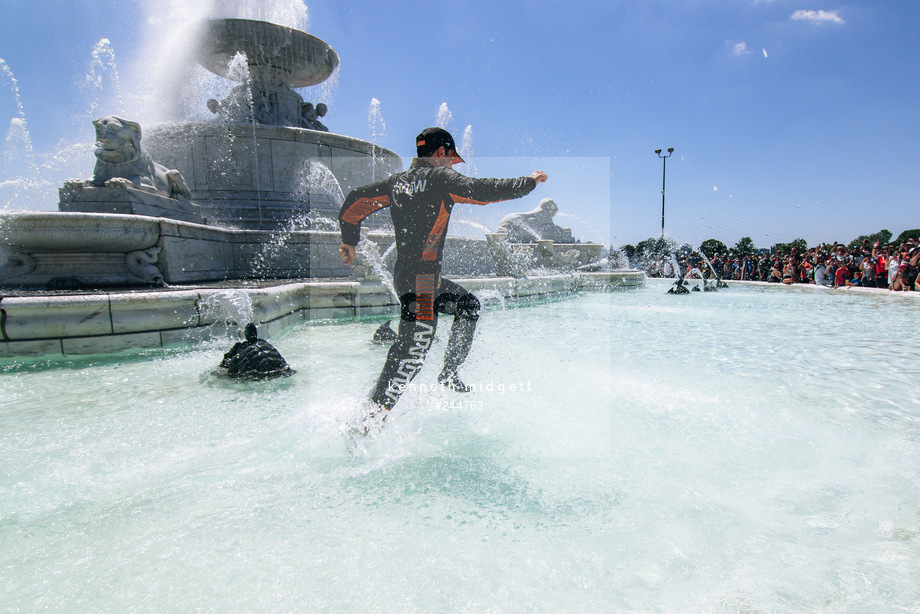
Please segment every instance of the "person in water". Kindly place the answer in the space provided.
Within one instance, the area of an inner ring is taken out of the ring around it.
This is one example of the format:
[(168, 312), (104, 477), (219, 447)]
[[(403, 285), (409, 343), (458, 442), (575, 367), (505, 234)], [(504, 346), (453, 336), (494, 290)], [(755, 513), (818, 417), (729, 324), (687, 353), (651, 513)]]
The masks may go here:
[(294, 373), (276, 348), (263, 339), (258, 339), (256, 324), (250, 323), (245, 328), (245, 341), (236, 343), (224, 356), (219, 366), (227, 375), (241, 379), (269, 379), (281, 376), (288, 376)]
[(416, 138), (417, 156), (407, 170), (351, 191), (340, 208), (339, 219), (342, 241), (339, 251), (344, 265), (354, 264), (362, 220), (379, 209), (389, 208), (394, 226), (397, 253), (394, 271), (394, 284), (400, 301), (401, 313), (397, 334), (370, 398), (378, 406), (386, 410), (392, 409), (408, 384), (421, 368), (435, 333), (439, 313), (454, 316), (444, 362), (438, 381), (449, 389), (466, 393), (470, 389), (460, 380), (457, 371), (469, 352), (480, 310), (479, 300), (463, 287), (441, 276), (443, 250), (452, 208), (457, 203), (486, 204), (524, 197), (548, 179), (546, 173), (537, 170), (529, 176), (510, 179), (477, 179), (464, 176), (451, 167), (464, 161), (457, 153), (452, 135), (442, 128), (432, 127), (422, 131)]

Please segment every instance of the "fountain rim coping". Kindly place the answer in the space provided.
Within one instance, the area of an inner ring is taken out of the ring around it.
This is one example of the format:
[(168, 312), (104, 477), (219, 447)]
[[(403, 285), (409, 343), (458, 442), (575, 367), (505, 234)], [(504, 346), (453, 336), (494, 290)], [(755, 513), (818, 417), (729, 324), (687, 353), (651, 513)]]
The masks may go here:
[(389, 158), (395, 158), (402, 162), (402, 157), (388, 148), (359, 138), (328, 131), (322, 131), (292, 126), (279, 126), (212, 120), (210, 121), (171, 121), (154, 123), (144, 129), (144, 140), (148, 139), (168, 130), (197, 131), (196, 135), (209, 136), (205, 133), (209, 130), (214, 131), (239, 130), (241, 134), (235, 135), (241, 138), (265, 138), (274, 137), (294, 141), (298, 140), (290, 137), (298, 135), (308, 136), (325, 145), (336, 146), (346, 149), (345, 145), (360, 145), (366, 151), (356, 150), (360, 153), (382, 155)]
[[(42, 357), (73, 357), (98, 354), (115, 354), (171, 347), (209, 339), (216, 317), (201, 306), (205, 300), (221, 292), (238, 290), (247, 294), (252, 302), (254, 321), (260, 325), (263, 337), (277, 336), (298, 323), (315, 320), (331, 320), (352, 317), (393, 315), (396, 303), (383, 284), (337, 279), (320, 281), (284, 280), (253, 287), (204, 286), (200, 285), (157, 291), (148, 290), (18, 296), (10, 295), (0, 297), (0, 360)], [(643, 271), (582, 272), (517, 279), (509, 277), (453, 277), (472, 291), (497, 289), (505, 300), (517, 301), (618, 287), (637, 287), (646, 280)]]
[[(101, 252), (122, 253), (151, 247), (157, 244), (161, 235), (184, 228), (193, 231), (224, 234), (237, 242), (245, 242), (247, 237), (272, 234), (276, 231), (235, 228), (178, 220), (170, 218), (132, 214), (53, 211), (10, 210), (0, 212), (0, 246), (14, 253), (77, 252)], [(88, 244), (81, 249), (68, 244), (58, 248), (50, 249), (40, 246), (26, 244), (22, 237), (13, 237), (18, 231), (37, 235), (56, 235), (59, 230), (79, 228), (85, 233), (95, 233), (102, 242), (95, 250)], [(109, 232), (126, 227), (151, 236), (133, 245), (113, 250), (105, 244), (109, 239)], [(320, 236), (340, 235), (338, 230), (309, 229), (290, 231), (293, 236), (307, 235)], [(451, 234), (446, 237), (447, 241), (461, 240), (487, 243), (490, 234), (494, 236), (502, 233), (487, 233), (485, 238)], [(602, 244), (588, 242), (584, 243), (554, 243), (561, 248), (598, 247), (603, 248)], [(378, 237), (393, 237), (393, 231), (370, 230), (368, 235)], [(74, 187), (83, 187), (83, 180), (73, 180)], [(536, 243), (517, 243), (513, 246), (537, 246)], [(48, 225), (48, 221), (57, 223), (52, 226)], [(66, 189), (70, 182), (65, 182)]]

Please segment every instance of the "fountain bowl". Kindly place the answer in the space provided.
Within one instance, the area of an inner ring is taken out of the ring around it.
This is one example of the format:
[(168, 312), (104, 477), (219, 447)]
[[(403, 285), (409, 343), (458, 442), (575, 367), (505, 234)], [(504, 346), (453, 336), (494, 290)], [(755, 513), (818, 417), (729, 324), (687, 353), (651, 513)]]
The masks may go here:
[(338, 66), (340, 60), (334, 49), (324, 41), (299, 30), (263, 21), (240, 19), (213, 19), (205, 22), (200, 31), (197, 59), (208, 70), (220, 76), (233, 80), (238, 80), (237, 76), (230, 73), (228, 64), (239, 51), (245, 53), (250, 69), (259, 74), (270, 74), (277, 77), (288, 87), (305, 87), (315, 85), (326, 80)]

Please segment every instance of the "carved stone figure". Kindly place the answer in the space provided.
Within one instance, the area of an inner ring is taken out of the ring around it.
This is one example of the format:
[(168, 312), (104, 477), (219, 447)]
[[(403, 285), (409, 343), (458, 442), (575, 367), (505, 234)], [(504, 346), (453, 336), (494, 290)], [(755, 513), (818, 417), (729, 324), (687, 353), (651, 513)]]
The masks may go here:
[(97, 158), (92, 181), (93, 186), (102, 187), (111, 181), (118, 183), (129, 182), (140, 188), (144, 188), (164, 194), (171, 198), (191, 198), (191, 193), (179, 170), (170, 170), (152, 160), (141, 145), (141, 128), (138, 123), (112, 115), (103, 117), (94, 121), (97, 140), (95, 154)]
[(558, 207), (552, 199), (547, 198), (542, 200), (536, 208), (530, 212), (509, 214), (502, 219), (497, 232), (504, 233), (508, 242), (515, 243), (534, 243), (539, 240), (550, 240), (560, 243), (574, 243), (570, 229), (557, 226), (552, 219), (558, 212)]
[(329, 130), (323, 123), (319, 121), (319, 117), (324, 117), (329, 109), (325, 103), (319, 103), (314, 107), (313, 103), (306, 102), (302, 106), (302, 112), (301, 123), (302, 127), (315, 130), (328, 132)]
[(164, 284), (164, 278), (159, 269), (153, 264), (157, 262), (161, 247), (154, 247), (143, 250), (132, 251), (126, 254), (126, 266), (132, 274), (140, 278), (146, 283), (153, 283)]

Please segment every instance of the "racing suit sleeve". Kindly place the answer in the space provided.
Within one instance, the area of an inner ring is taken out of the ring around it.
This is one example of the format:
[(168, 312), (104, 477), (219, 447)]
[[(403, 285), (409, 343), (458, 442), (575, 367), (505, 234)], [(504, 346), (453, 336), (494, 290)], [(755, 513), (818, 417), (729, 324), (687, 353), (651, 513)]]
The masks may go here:
[(360, 238), (360, 227), (362, 220), (374, 212), (391, 204), (389, 194), (390, 190), (389, 179), (385, 179), (352, 190), (345, 199), (339, 213), (339, 223), (343, 244), (356, 246)]
[(510, 179), (478, 179), (465, 176), (452, 169), (448, 169), (448, 190), (454, 203), (465, 203), (482, 205), (524, 197), (536, 188), (537, 182), (531, 177), (522, 177)]

